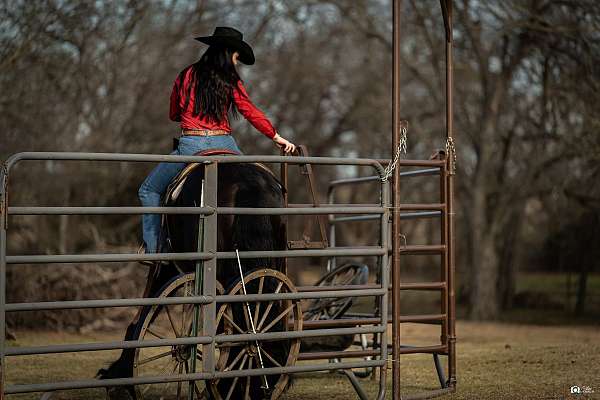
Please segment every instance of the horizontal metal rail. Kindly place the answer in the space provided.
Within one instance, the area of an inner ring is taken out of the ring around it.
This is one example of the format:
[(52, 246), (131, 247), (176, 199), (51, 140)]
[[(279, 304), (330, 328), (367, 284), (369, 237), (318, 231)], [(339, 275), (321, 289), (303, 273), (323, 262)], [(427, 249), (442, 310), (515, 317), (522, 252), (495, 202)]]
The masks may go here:
[(403, 211), (441, 211), (445, 210), (445, 205), (440, 203), (408, 203), (404, 204), (400, 204), (400, 210)]
[(71, 301), (57, 301), (39, 302), (17, 303), (9, 303), (5, 305), (5, 311), (10, 312), (35, 311), (50, 310), (95, 308), (118, 307), (146, 306), (153, 305), (169, 305), (192, 304), (208, 304), (214, 301), (214, 298), (210, 296), (190, 296), (188, 297), (148, 298), (112, 299), (77, 300)]
[[(374, 317), (360, 318), (347, 318), (328, 320), (312, 320), (303, 322), (303, 329), (331, 328), (338, 327), (347, 327), (365, 325), (376, 325), (381, 323), (381, 317), (373, 316)], [(445, 314), (423, 314), (419, 315), (408, 315), (400, 316), (400, 323), (437, 323), (445, 318)], [(388, 323), (392, 323), (392, 317), (388, 315)]]
[[(366, 177), (349, 178), (334, 180), (329, 183), (330, 186), (337, 186), (355, 184), (368, 183), (380, 181), (381, 178), (377, 176), (364, 176)], [(400, 177), (409, 177), (422, 176), (437, 175), (441, 172), (439, 167), (437, 168), (433, 168), (411, 171), (404, 171), (400, 172)]]
[(8, 214), (11, 215), (125, 215), (148, 214), (199, 214), (210, 215), (214, 213), (215, 209), (211, 207), (117, 207), (88, 207), (82, 206), (78, 207), (74, 206), (66, 207), (8, 207)]
[(400, 285), (399, 289), (402, 290), (422, 291), (423, 290), (441, 290), (446, 288), (446, 282), (415, 282), (413, 283), (404, 283)]
[(297, 360), (316, 360), (342, 358), (360, 358), (377, 356), (380, 354), (380, 350), (344, 350), (340, 351), (334, 351), (312, 352), (308, 352), (300, 353)]
[[(446, 160), (439, 160), (435, 159), (431, 160), (419, 160), (399, 159), (398, 165), (406, 167), (445, 167)], [(376, 159), (380, 164), (385, 165), (389, 164), (390, 160), (388, 159)]]
[(429, 255), (442, 254), (446, 249), (446, 245), (407, 245), (409, 246), (404, 246), (400, 248), (400, 255)]
[[(187, 297), (149, 298), (115, 299), (106, 299), (38, 302), (18, 303), (7, 303), (4, 309), (8, 312), (14, 312), (71, 309), (125, 307), (155, 305), (205, 304), (213, 303), (214, 298), (210, 296), (191, 296)], [(360, 297), (379, 296), (385, 291), (374, 284), (375, 288), (350, 290), (346, 289), (331, 290), (312, 293), (292, 292), (294, 293), (272, 293), (241, 295), (220, 295), (216, 296), (216, 302), (223, 302), (234, 303), (232, 302), (289, 300), (300, 299), (333, 298)]]
[(24, 160), (28, 160), (85, 161), (143, 162), (201, 163), (210, 163), (214, 162), (223, 163), (280, 163), (301, 165), (301, 164), (324, 165), (348, 165), (369, 166), (374, 167), (381, 176), (383, 176), (383, 168), (378, 160), (356, 158), (352, 159), (339, 157), (297, 157), (275, 156), (256, 156), (244, 155), (222, 156), (192, 156), (170, 155), (127, 154), (121, 153), (88, 153), (66, 152), (21, 152), (11, 156), (5, 163), (7, 172), (17, 163)]
[[(335, 247), (323, 249), (293, 250), (265, 251), (249, 251), (239, 252), (240, 258), (245, 259), (243, 258), (280, 257), (291, 257), (295, 258), (300, 257), (322, 257), (345, 256), (378, 256), (382, 255), (387, 251), (384, 247), (374, 246), (362, 246), (360, 247)], [(236, 259), (236, 253), (234, 252), (217, 252), (217, 259)]]
[[(442, 212), (438, 211), (425, 211), (421, 212), (400, 213), (400, 218), (405, 220), (410, 219), (426, 218), (430, 218), (441, 217)], [(362, 216), (341, 217), (333, 218), (329, 220), (330, 223), (335, 224), (345, 222), (369, 221), (378, 220), (379, 217), (370, 215)]]
[(309, 208), (308, 207), (290, 208), (255, 208), (219, 207), (217, 210), (218, 214), (233, 215), (317, 215), (340, 214), (382, 214), (385, 212), (385, 208), (380, 206), (376, 207), (352, 207), (335, 205), (337, 206), (325, 206)]
[[(232, 259), (236, 258), (236, 252), (223, 252), (211, 253), (202, 252), (198, 253), (175, 253), (117, 254), (57, 255), (28, 255), (6, 256), (6, 264), (28, 264), (51, 263), (86, 263), (109, 262), (140, 261), (146, 260), (153, 261), (184, 260), (209, 260), (214, 258), (221, 259)], [(276, 258), (285, 257), (319, 257), (342, 256), (374, 256), (383, 255), (386, 251), (383, 247), (375, 246), (364, 246), (360, 247), (343, 247), (322, 249), (306, 250), (244, 251), (239, 253), (240, 258), (257, 258), (272, 257)]]
[[(88, 351), (99, 351), (132, 348), (161, 347), (180, 345), (207, 344), (213, 343), (213, 339), (209, 336), (199, 336), (195, 337), (187, 337), (163, 339), (119, 341), (78, 344), (73, 344), (21, 347), (8, 347), (4, 350), (6, 356), (36, 355)], [(340, 335), (348, 335), (378, 333), (386, 332), (386, 327), (382, 326), (375, 326), (373, 327), (362, 327), (335, 329), (327, 329), (300, 331), (271, 332), (251, 334), (219, 335), (214, 338), (214, 343), (232, 343), (253, 341), (257, 340), (262, 341), (267, 341), (284, 340), (311, 337), (320, 337)]]
[(318, 292), (303, 292), (281, 293), (269, 293), (238, 295), (220, 295), (216, 296), (216, 301), (229, 303), (238, 302), (256, 302), (282, 300), (313, 299), (322, 298), (338, 298), (361, 297), (379, 296), (383, 295), (386, 290), (381, 288), (376, 289), (338, 290), (333, 290)]
[[(343, 335), (350, 335), (365, 334), (382, 333), (386, 331), (386, 327), (379, 325), (377, 326), (334, 329), (321, 329), (296, 331), (271, 332), (252, 334), (239, 334), (216, 336), (215, 339), (215, 343), (230, 343), (234, 342), (263, 341), (283, 340), (292, 339), (312, 337), (321, 337)], [(381, 318), (379, 318), (379, 323), (381, 322)]]
[[(8, 215), (91, 215), (154, 214), (197, 214), (210, 215), (215, 212), (215, 208), (209, 207), (8, 207)], [(265, 208), (216, 207), (217, 214), (232, 215), (311, 215), (334, 214), (381, 214), (385, 212), (384, 208), (379, 206), (363, 207), (359, 207), (339, 205), (329, 207)]]
[(75, 344), (54, 345), (22, 347), (9, 347), (5, 348), (5, 355), (10, 356), (33, 355), (63, 353), (87, 351), (99, 351), (120, 349), (135, 348), (158, 347), (181, 345), (204, 344), (212, 343), (212, 338), (208, 336), (199, 336), (197, 337), (187, 337), (163, 339), (121, 341)]
[(140, 377), (107, 379), (93, 379), (53, 383), (35, 384), (11, 385), (7, 386), (5, 390), (5, 394), (11, 394), (54, 391), (61, 390), (98, 388), (105, 387), (163, 383), (201, 380), (235, 378), (235, 377), (256, 376), (298, 373), (359, 368), (379, 367), (385, 365), (386, 360), (366, 360), (362, 361), (306, 365), (300, 365), (289, 367), (275, 367), (259, 369), (245, 370), (235, 370), (209, 373), (205, 372), (186, 374), (180, 374)]
[(413, 354), (428, 353), (443, 354), (447, 353), (448, 348), (444, 345), (434, 345), (430, 346), (401, 346), (400, 351), (401, 354)]
[(161, 253), (131, 254), (129, 253), (121, 254), (116, 253), (112, 254), (94, 254), (50, 255), (20, 255), (6, 256), (6, 264), (28, 264), (51, 263), (88, 263), (111, 262), (157, 261), (180, 260), (208, 260), (213, 258), (214, 254), (204, 252), (194, 253)]
[[(300, 292), (314, 292), (329, 291), (333, 289), (338, 290), (347, 290), (370, 289), (379, 288), (380, 286), (376, 284), (365, 284), (363, 285), (346, 285), (324, 286), (297, 286), (296, 289)], [(405, 283), (400, 285), (399, 290), (440, 290), (445, 288), (446, 286), (445, 282), (413, 282), (411, 283)], [(391, 285), (387, 287), (389, 291), (392, 289)]]

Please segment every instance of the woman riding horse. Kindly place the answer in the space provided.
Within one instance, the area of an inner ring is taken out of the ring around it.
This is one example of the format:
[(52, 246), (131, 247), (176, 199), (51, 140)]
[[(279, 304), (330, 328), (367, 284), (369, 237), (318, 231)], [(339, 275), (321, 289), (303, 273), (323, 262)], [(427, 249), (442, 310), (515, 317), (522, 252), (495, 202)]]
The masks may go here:
[[(180, 122), (181, 132), (178, 148), (171, 154), (184, 155), (192, 155), (210, 149), (225, 149), (242, 154), (232, 136), (229, 121), (229, 115), (234, 116), (239, 112), (258, 130), (286, 152), (293, 152), (296, 146), (279, 135), (267, 117), (252, 103), (236, 69), (238, 61), (248, 65), (254, 64), (255, 58), (252, 48), (243, 39), (242, 33), (231, 27), (217, 27), (212, 36), (197, 37), (196, 40), (210, 45), (199, 61), (185, 68), (175, 80), (170, 100), (170, 120)], [(143, 206), (159, 206), (162, 197), (172, 179), (185, 167), (186, 163), (160, 163), (148, 176), (139, 189), (139, 197)], [(161, 252), (159, 238), (161, 219), (159, 214), (145, 214), (143, 218), (143, 251), (150, 253)]]
[[(174, 83), (170, 106), (170, 119), (180, 122), (182, 134), (178, 147), (172, 154), (189, 155), (212, 149), (241, 153), (231, 133), (228, 117), (239, 112), (257, 129), (287, 153), (295, 151), (295, 145), (280, 136), (265, 115), (251, 102), (235, 67), (238, 61), (251, 66), (255, 61), (252, 49), (242, 38), (242, 34), (233, 28), (217, 27), (212, 36), (195, 38), (209, 46), (199, 61), (181, 71)], [(263, 166), (252, 164), (223, 164), (218, 166), (218, 207), (283, 207), (283, 188), (271, 172)], [(248, 250), (282, 250), (286, 248), (285, 225), (280, 216), (239, 215), (234, 217), (220, 214), (217, 221), (219, 233), (217, 251)], [(140, 200), (144, 206), (160, 206), (162, 198), (172, 180), (185, 167), (186, 163), (160, 163), (146, 178), (139, 191)], [(171, 252), (196, 252), (199, 217), (187, 215), (170, 215), (166, 218)], [(177, 277), (179, 272), (190, 273), (195, 269), (193, 260), (163, 265), (157, 264), (148, 277), (146, 296), (155, 297)], [(203, 168), (196, 168), (187, 177), (178, 198), (164, 203), (176, 206), (192, 206), (200, 203), (200, 188), (203, 177)], [(156, 214), (143, 216), (143, 251), (150, 253), (160, 252), (163, 244), (159, 242), (161, 227), (161, 215)], [(119, 358), (107, 368), (97, 371), (100, 379), (129, 377), (133, 375), (135, 349), (124, 349)], [(153, 321), (152, 313), (158, 313), (160, 308), (144, 307), (129, 326), (125, 336), (125, 340), (140, 340), (143, 320)], [(217, 260), (217, 279), (226, 289), (234, 283), (237, 275), (237, 265), (231, 260)], [(281, 270), (281, 259), (244, 259), (243, 276), (259, 267)], [(285, 343), (266, 343), (264, 348), (273, 354), (275, 362), (284, 364), (287, 350)], [(136, 398), (136, 393), (131, 385), (115, 391), (109, 390), (109, 398)], [(256, 383), (249, 398), (263, 398), (261, 383)], [(239, 324), (245, 314), (233, 307), (233, 317)], [(216, 386), (218, 390), (231, 383), (223, 378)], [(273, 375), (266, 378), (273, 387), (279, 376)], [(274, 291), (268, 280), (264, 280), (264, 291)], [(280, 306), (274, 305), (272, 313), (278, 316)], [(264, 367), (277, 366), (267, 359)], [(242, 349), (231, 348), (232, 357)], [(232, 395), (237, 398), (241, 395), (236, 391)], [(281, 320), (277, 325), (284, 329)], [(260, 376), (253, 379), (260, 382)]]

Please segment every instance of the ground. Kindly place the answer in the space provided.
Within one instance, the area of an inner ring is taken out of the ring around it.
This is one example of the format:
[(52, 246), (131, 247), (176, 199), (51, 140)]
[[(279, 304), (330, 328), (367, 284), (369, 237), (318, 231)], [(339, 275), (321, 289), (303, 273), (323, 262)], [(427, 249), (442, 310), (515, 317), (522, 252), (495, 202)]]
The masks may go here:
[[(577, 326), (559, 327), (459, 321), (457, 325), (458, 379), (458, 391), (446, 399), (575, 399), (600, 398), (600, 331), (597, 326)], [(106, 365), (118, 353), (112, 351), (44, 356), (34, 356), (8, 359), (6, 376), (8, 383), (29, 383), (53, 380), (84, 379), (92, 377), (98, 368)], [(348, 381), (340, 375), (329, 373), (314, 373), (298, 376), (292, 388), (283, 398), (289, 400), (324, 399), (331, 400), (352, 399), (356, 397)], [(403, 391), (407, 393), (430, 388), (436, 388), (436, 378), (430, 356), (408, 355), (401, 359)], [(30, 345), (117, 339), (116, 335), (84, 335), (31, 332), (17, 332), (18, 340), (8, 345)], [(437, 338), (437, 333), (427, 326), (407, 325), (403, 327), (403, 343), (425, 344), (434, 342)], [(61, 392), (56, 399), (83, 399), (104, 398), (104, 392), (99, 389), (80, 392)], [(590, 387), (596, 393), (589, 395), (569, 395), (569, 388), (574, 385)], [(377, 382), (369, 379), (361, 380), (373, 399), (377, 390)], [(15, 396), (10, 398), (39, 398), (39, 396)], [(388, 389), (392, 381), (388, 378)], [(389, 389), (387, 398), (391, 398)]]

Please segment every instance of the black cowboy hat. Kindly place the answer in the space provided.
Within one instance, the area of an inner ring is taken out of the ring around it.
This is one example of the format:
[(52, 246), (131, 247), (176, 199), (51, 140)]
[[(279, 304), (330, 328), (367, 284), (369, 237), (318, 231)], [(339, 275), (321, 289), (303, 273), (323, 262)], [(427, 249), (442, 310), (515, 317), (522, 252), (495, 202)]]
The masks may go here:
[(255, 57), (252, 49), (250, 45), (243, 41), (243, 34), (239, 31), (230, 27), (216, 27), (212, 36), (205, 36), (197, 37), (194, 39), (209, 45), (217, 45), (229, 47), (235, 49), (239, 54), (239, 60), (246, 65), (253, 65), (255, 62)]

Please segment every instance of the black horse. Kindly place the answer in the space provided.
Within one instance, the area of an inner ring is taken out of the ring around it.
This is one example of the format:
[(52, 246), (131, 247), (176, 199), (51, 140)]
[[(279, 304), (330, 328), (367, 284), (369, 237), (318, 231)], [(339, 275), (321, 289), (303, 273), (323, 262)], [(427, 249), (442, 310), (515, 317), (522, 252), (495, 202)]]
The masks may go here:
[[(218, 164), (218, 190), (217, 195), (219, 207), (283, 207), (284, 188), (269, 169), (259, 164)], [(285, 221), (279, 216), (243, 215), (217, 215), (218, 232), (217, 251), (272, 250), (282, 250), (286, 248)], [(167, 250), (174, 252), (197, 252), (199, 219), (197, 215), (171, 215), (163, 221), (164, 242)], [(156, 297), (167, 284), (181, 274), (195, 271), (195, 261), (179, 261), (153, 267), (148, 278), (145, 296)], [(200, 165), (189, 172), (181, 184), (176, 199), (170, 198), (164, 203), (169, 206), (199, 206), (201, 199), (201, 187), (205, 169)], [(129, 377), (133, 375), (135, 349), (124, 349), (119, 358), (107, 368), (99, 370), (98, 375), (101, 379)], [(226, 290), (240, 281), (237, 260), (217, 260), (217, 279)], [(278, 364), (285, 365), (289, 344), (284, 341), (263, 343), (264, 349), (269, 351), (276, 363), (268, 359), (263, 360), (263, 367), (272, 367)], [(243, 259), (242, 266), (244, 275), (258, 268), (267, 268), (283, 271), (283, 259), (277, 258)], [(269, 393), (265, 391), (264, 386), (272, 387), (279, 379), (278, 374), (265, 377), (253, 377), (249, 398), (254, 399), (270, 398)], [(142, 323), (152, 308), (148, 306), (141, 309), (136, 319), (129, 325), (124, 340), (139, 340)], [(132, 386), (108, 391), (119, 398), (128, 397), (136, 399), (136, 393)], [(234, 320), (241, 326), (245, 318), (242, 302), (231, 305)], [(233, 379), (221, 379), (216, 386), (221, 391), (228, 392)], [(244, 398), (245, 393), (241, 387), (228, 394), (231, 399)], [(243, 345), (231, 347), (229, 359), (233, 358), (242, 351)], [(264, 292), (273, 291), (275, 285), (267, 280), (262, 283)], [(279, 305), (275, 304), (271, 313), (276, 316), (280, 313)], [(257, 288), (249, 287), (247, 291), (252, 292)], [(281, 321), (277, 324), (282, 326), (285, 321)], [(223, 329), (222, 323), (217, 330)], [(260, 367), (254, 363), (254, 368)]]

